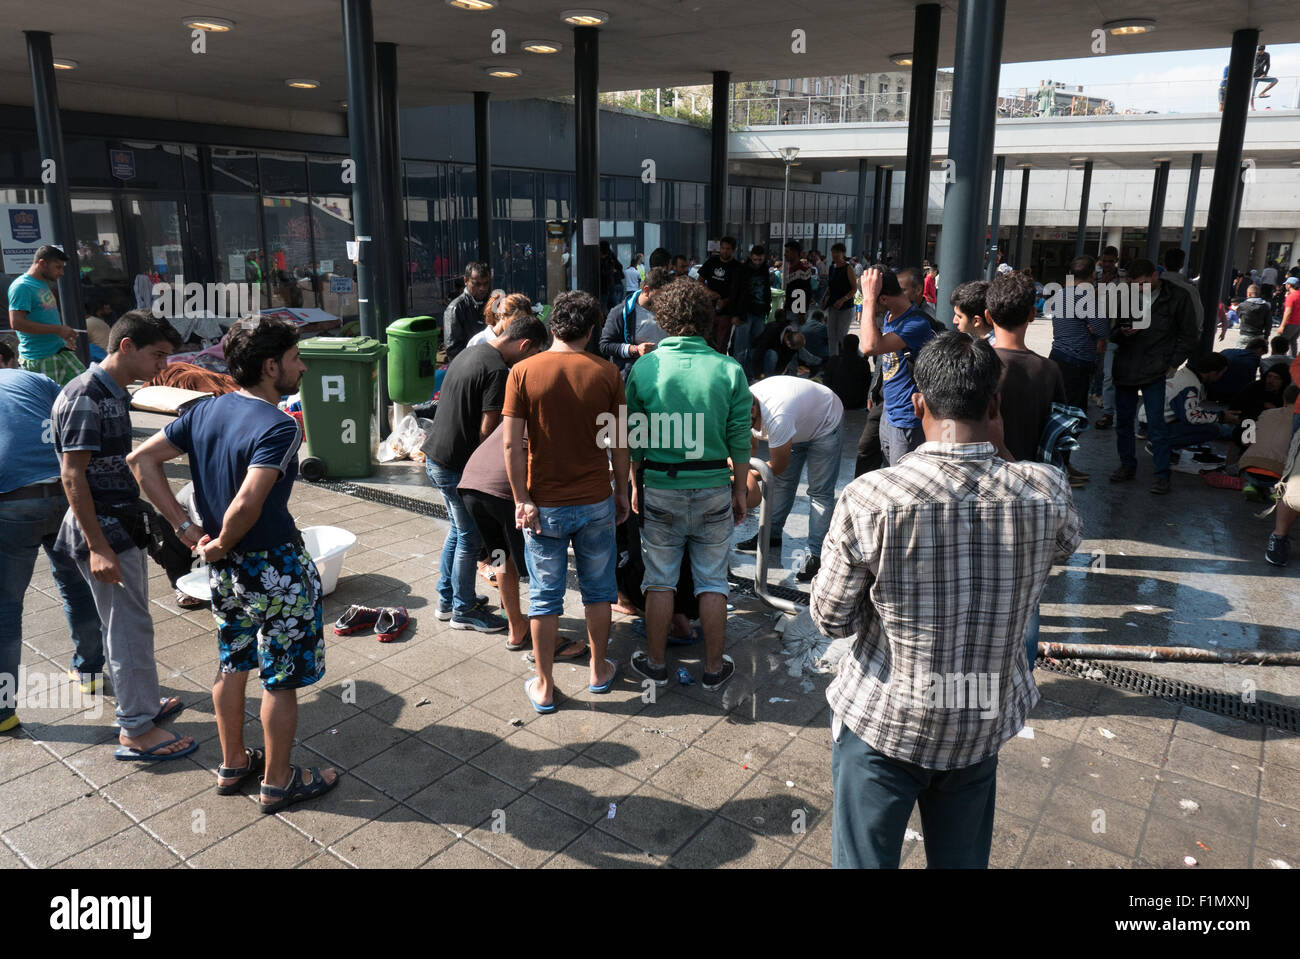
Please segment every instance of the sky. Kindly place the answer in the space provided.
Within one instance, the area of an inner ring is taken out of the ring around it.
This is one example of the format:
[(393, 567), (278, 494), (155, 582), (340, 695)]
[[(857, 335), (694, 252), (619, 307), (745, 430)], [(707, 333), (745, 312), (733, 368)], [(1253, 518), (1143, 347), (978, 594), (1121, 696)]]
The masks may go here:
[[(1046, 79), (1083, 85), (1087, 94), (1113, 100), (1118, 111), (1129, 108), (1162, 112), (1217, 112), (1218, 86), (1229, 57), (1229, 47), (1219, 49), (1105, 56), (1011, 64), (1003, 64), (998, 89), (1003, 95), (1025, 86), (1031, 93)], [(1300, 44), (1279, 44), (1266, 47), (1271, 55), (1271, 76), (1279, 79), (1269, 98), (1257, 101), (1257, 107), (1296, 108), (1300, 87)]]

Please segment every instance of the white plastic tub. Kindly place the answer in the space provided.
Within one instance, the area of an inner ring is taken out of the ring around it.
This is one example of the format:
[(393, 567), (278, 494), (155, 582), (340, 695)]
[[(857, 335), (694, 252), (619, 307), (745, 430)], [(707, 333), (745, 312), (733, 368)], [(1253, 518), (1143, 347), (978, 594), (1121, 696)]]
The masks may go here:
[[(336, 589), (345, 554), (356, 542), (356, 536), (345, 529), (329, 526), (315, 526), (302, 529), (302, 535), (307, 551), (314, 559), (322, 583), (322, 595), (329, 595)], [(203, 566), (177, 579), (177, 587), (188, 595), (207, 601), (211, 600), (207, 566)]]

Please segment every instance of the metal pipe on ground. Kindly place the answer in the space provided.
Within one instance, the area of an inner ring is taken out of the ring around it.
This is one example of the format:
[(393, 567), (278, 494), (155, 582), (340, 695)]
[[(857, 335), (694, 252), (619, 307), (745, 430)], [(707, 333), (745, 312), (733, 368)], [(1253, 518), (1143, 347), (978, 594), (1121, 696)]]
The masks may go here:
[(1041, 657), (1059, 659), (1117, 660), (1163, 662), (1213, 663), (1243, 665), (1300, 666), (1300, 652), (1273, 652), (1243, 649), (1204, 649), (1193, 647), (1172, 647), (1040, 642), (1037, 649)]
[(750, 460), (749, 467), (759, 473), (759, 483), (762, 496), (759, 516), (760, 528), (757, 536), (754, 584), (754, 595), (767, 606), (779, 612), (798, 615), (802, 608), (794, 602), (774, 596), (769, 592), (767, 576), (769, 557), (769, 544), (772, 521), (770, 497), (774, 476), (768, 464), (762, 459), (755, 457)]

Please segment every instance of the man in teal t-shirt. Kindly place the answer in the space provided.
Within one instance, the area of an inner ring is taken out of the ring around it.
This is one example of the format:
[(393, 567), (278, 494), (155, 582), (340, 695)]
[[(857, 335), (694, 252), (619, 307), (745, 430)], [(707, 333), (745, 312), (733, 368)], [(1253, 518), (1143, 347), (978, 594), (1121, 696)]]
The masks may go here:
[(632, 669), (658, 686), (667, 685), (666, 644), (683, 555), (687, 545), (706, 649), (702, 685), (706, 691), (719, 688), (734, 674), (734, 661), (724, 655), (728, 564), (732, 530), (745, 517), (751, 400), (746, 376), (738, 361), (714, 351), (706, 340), (713, 332), (714, 302), (703, 285), (679, 278), (655, 293), (656, 320), (668, 336), (631, 368), (626, 385), (628, 441), (633, 462), (645, 465), (644, 502), (633, 504), (641, 515), (648, 654), (639, 650), (631, 659)]
[(61, 249), (46, 244), (37, 250), (32, 266), (9, 286), (8, 294), (10, 327), (17, 333), (19, 344), (19, 360), (24, 369), (45, 375), (64, 386), (86, 369), (72, 350), (78, 332), (62, 323), (57, 302), (49, 285), (62, 277), (68, 258)]

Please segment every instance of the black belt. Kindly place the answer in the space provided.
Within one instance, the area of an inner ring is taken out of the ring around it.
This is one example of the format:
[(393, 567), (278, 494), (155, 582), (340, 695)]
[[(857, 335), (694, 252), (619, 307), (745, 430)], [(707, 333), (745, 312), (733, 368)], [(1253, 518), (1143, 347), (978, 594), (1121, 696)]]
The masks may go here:
[(21, 487), (12, 491), (0, 494), (0, 502), (44, 498), (65, 495), (61, 482), (53, 483), (39, 483)]
[(680, 470), (706, 470), (729, 469), (729, 464), (727, 460), (696, 460), (677, 463), (666, 463), (646, 460), (643, 464), (645, 469), (666, 472), (669, 478), (675, 478)]

